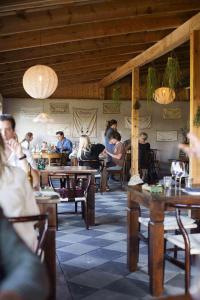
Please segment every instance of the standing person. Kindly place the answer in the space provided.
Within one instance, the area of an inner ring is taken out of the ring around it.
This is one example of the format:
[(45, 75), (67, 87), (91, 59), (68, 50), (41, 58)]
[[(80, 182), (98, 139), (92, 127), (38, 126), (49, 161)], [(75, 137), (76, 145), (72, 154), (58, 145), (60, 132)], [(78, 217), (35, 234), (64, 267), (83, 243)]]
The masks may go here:
[[(104, 151), (105, 147), (104, 145), (97, 143), (99, 144), (92, 144), (88, 136), (86, 135), (82, 135), (80, 138), (79, 142), (79, 146), (77, 154), (77, 158), (79, 159), (80, 165), (87, 166), (89, 166), (95, 169), (99, 169), (100, 166), (99, 155)], [(88, 162), (84, 162), (84, 160), (88, 160), (89, 161)], [(89, 162), (90, 160), (92, 161), (90, 162)], [(91, 160), (96, 160), (94, 161)]]
[[(116, 131), (117, 131), (117, 121), (113, 119), (109, 121), (108, 120), (107, 125), (104, 136), (105, 140), (105, 147), (106, 149), (109, 153), (113, 153), (114, 147), (114, 145), (112, 144), (110, 144), (109, 140), (111, 135)], [(108, 153), (108, 162), (111, 162), (112, 160), (111, 154), (110, 156)]]
[(33, 133), (31, 132), (27, 132), (24, 138), (21, 142), (21, 144), (24, 149), (30, 150), (30, 143), (33, 139)]
[(143, 132), (139, 134), (139, 148), (138, 146), (139, 154), (139, 167), (141, 179), (144, 181), (147, 181), (147, 178), (150, 161), (149, 162), (150, 156), (150, 145), (147, 141), (148, 137), (147, 133)]
[[(0, 133), (0, 205), (3, 209), (4, 213), (7, 217), (16, 217), (30, 215), (35, 215), (39, 214), (39, 209), (36, 203), (32, 188), (30, 184), (24, 171), (17, 167), (13, 167), (8, 165), (5, 160), (5, 149), (3, 139)], [(29, 247), (33, 250), (35, 250), (37, 245), (37, 234), (34, 228), (34, 223), (30, 222), (26, 224), (24, 223), (18, 223), (14, 225), (16, 230)]]
[(72, 148), (73, 146), (71, 141), (65, 137), (64, 138), (64, 134), (63, 131), (57, 131), (56, 134), (58, 140), (56, 148), (56, 152), (60, 153), (67, 152), (69, 155), (72, 151)]

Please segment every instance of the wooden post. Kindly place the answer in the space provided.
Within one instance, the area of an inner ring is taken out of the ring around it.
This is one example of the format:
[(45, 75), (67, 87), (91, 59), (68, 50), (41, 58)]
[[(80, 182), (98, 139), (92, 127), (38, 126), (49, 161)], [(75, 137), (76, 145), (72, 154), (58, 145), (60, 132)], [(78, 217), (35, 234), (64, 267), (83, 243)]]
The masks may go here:
[(137, 100), (139, 100), (139, 68), (137, 67), (132, 70), (132, 102), (131, 107), (132, 105), (131, 112), (132, 119), (131, 138), (131, 175), (137, 175), (138, 173), (138, 135), (139, 111), (134, 109), (134, 105)]
[[(200, 139), (200, 128), (195, 127), (193, 124), (194, 119), (198, 106), (200, 106), (200, 32), (199, 30), (197, 31), (193, 31), (190, 36), (190, 131), (197, 135)], [(190, 160), (190, 175), (193, 179), (194, 177), (194, 181), (195, 185), (200, 183), (200, 162), (197, 158), (191, 157)]]

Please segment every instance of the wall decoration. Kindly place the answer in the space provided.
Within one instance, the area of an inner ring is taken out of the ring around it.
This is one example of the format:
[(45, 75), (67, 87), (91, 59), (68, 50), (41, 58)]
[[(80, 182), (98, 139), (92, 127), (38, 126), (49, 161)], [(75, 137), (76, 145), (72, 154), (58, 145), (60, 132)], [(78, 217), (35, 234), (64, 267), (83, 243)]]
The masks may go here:
[(85, 134), (86, 134), (91, 137), (96, 137), (97, 133), (97, 109), (85, 109), (73, 108), (73, 137), (80, 137), (80, 135)]
[(163, 119), (180, 119), (181, 117), (181, 109), (179, 108), (164, 108), (163, 111)]
[[(147, 116), (139, 116), (139, 129), (141, 130), (146, 129), (151, 127), (151, 116), (149, 115)], [(125, 128), (131, 129), (131, 117), (125, 116)]]
[(157, 141), (160, 142), (170, 142), (177, 141), (177, 131), (157, 131), (156, 136)]
[(64, 114), (62, 113), (66, 114), (67, 113), (68, 115), (69, 111), (69, 105), (70, 104), (61, 102), (58, 102), (54, 103), (50, 103), (49, 106), (50, 113), (57, 114)]
[(21, 108), (20, 113), (20, 118), (23, 120), (30, 120), (32, 123), (33, 119), (44, 109), (40, 106), (36, 107), (25, 107)]
[(103, 103), (103, 113), (106, 114), (120, 114), (120, 103), (116, 103), (116, 102), (114, 103)]
[(56, 138), (56, 132), (59, 131), (63, 131), (65, 136), (68, 137), (70, 136), (70, 124), (62, 123), (59, 123), (55, 124), (47, 124), (47, 135), (51, 136), (55, 136), (55, 141), (57, 141)]

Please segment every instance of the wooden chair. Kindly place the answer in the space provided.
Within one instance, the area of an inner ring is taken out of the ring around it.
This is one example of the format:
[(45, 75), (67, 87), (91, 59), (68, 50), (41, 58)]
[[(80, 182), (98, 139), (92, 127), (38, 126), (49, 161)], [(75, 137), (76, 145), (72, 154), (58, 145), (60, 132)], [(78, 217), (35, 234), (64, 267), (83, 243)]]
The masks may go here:
[(91, 180), (91, 175), (85, 174), (86, 175), (82, 174), (81, 175), (77, 174), (49, 174), (49, 182), (50, 186), (54, 189), (55, 192), (59, 193), (60, 197), (60, 201), (66, 203), (73, 202), (76, 204), (81, 201), (81, 204), (82, 216), (84, 220), (86, 225), (86, 229), (89, 229), (89, 226), (87, 210), (87, 195)]
[(45, 243), (48, 226), (48, 214), (42, 214), (40, 215), (25, 216), (17, 217), (12, 217), (8, 218), (9, 222), (13, 223), (20, 223), (33, 222), (35, 223), (34, 226), (38, 233), (38, 243), (35, 252), (40, 258), (42, 262), (44, 258), (45, 248)]
[(120, 180), (121, 189), (122, 187), (123, 189), (125, 178), (125, 171), (126, 165), (127, 153), (126, 153), (124, 158), (123, 165), (122, 167), (117, 170), (118, 169), (114, 170), (113, 170), (109, 168), (110, 167), (106, 168), (107, 176), (111, 175), (112, 176), (116, 175), (119, 176)]
[(103, 188), (102, 177), (104, 169), (104, 160), (98, 159), (100, 160), (78, 160), (78, 165), (83, 166), (88, 166), (92, 168), (97, 169), (97, 173), (95, 175), (95, 179), (96, 191), (98, 191), (98, 187), (99, 188), (101, 195), (103, 192)]
[[(187, 231), (187, 228), (182, 220), (181, 213), (182, 210), (195, 209), (200, 209), (200, 205), (180, 204), (173, 204), (175, 205), (171, 205), (171, 207), (175, 208), (176, 214), (176, 218), (179, 229), (181, 234), (177, 235), (175, 235), (165, 234), (165, 238), (166, 242), (169, 242), (176, 246), (177, 247), (185, 251), (185, 255), (184, 262), (179, 261), (176, 259), (166, 254), (166, 258), (176, 265), (185, 270), (185, 293), (187, 294), (189, 291), (190, 284), (191, 266), (191, 256), (194, 255), (200, 255), (200, 233), (190, 233), (190, 235)], [(166, 243), (165, 244), (165, 251), (166, 249)]]

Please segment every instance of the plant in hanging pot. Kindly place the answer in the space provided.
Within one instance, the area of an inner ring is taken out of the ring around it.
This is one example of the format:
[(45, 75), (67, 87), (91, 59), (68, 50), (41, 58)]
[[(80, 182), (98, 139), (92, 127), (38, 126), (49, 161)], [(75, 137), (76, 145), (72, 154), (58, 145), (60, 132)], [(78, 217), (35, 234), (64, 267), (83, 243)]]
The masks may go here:
[(119, 84), (118, 83), (114, 85), (112, 92), (112, 100), (118, 102), (120, 101), (121, 89)]
[(150, 67), (148, 68), (147, 81), (147, 103), (149, 103), (153, 100), (153, 96), (156, 88), (158, 87), (158, 80), (156, 72), (156, 69), (154, 67)]
[(154, 96), (154, 100), (160, 104), (168, 104), (174, 101), (176, 95), (174, 90), (178, 85), (180, 83), (181, 77), (180, 66), (177, 58), (170, 56), (168, 59), (164, 73), (163, 82), (164, 86), (159, 88), (155, 90)]

